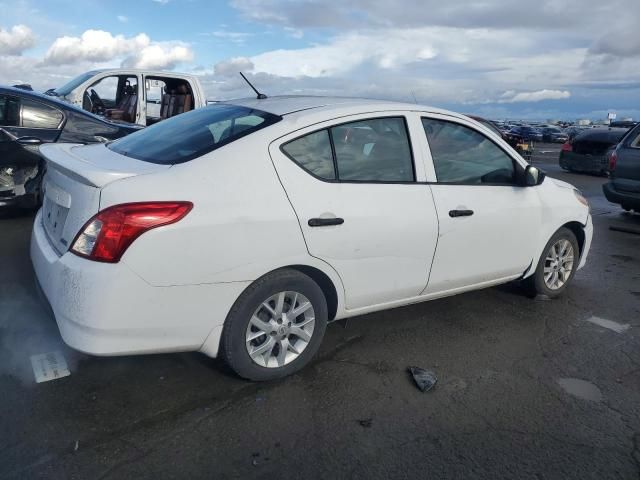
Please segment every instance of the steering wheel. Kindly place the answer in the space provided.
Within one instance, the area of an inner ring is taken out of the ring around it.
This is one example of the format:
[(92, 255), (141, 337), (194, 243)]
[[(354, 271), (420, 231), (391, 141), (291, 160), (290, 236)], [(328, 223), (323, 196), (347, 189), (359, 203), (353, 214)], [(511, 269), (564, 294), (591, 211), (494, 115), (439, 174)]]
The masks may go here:
[(91, 94), (90, 99), (92, 103), (92, 110), (91, 108), (92, 113), (99, 114), (104, 113), (106, 107), (103, 101), (94, 89), (89, 90)]

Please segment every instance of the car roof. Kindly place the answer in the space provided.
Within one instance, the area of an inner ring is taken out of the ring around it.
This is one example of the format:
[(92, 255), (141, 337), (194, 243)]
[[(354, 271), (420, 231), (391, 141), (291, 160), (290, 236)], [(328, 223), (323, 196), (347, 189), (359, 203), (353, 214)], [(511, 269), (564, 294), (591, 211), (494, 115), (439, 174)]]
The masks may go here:
[(196, 76), (191, 74), (185, 73), (168, 71), (156, 70), (151, 70), (135, 68), (127, 68), (115, 67), (113, 68), (104, 68), (91, 70), (86, 72), (88, 74), (94, 75), (107, 72), (122, 73), (144, 74), (148, 76), (163, 76), (176, 77), (193, 78)]
[(0, 94), (6, 94), (32, 98), (38, 101), (48, 103), (54, 104), (56, 108), (68, 110), (80, 111), (86, 113), (88, 113), (76, 106), (58, 99), (54, 96), (46, 95), (42, 93), (8, 86), (0, 86)]
[(5, 94), (30, 98), (42, 103), (48, 104), (56, 109), (74, 113), (91, 119), (91, 120), (116, 126), (135, 127), (135, 124), (129, 124), (123, 125), (119, 123), (111, 121), (86, 111), (78, 106), (65, 102), (55, 97), (34, 91), (30, 91), (18, 88), (6, 86), (0, 86), (0, 94)]
[(275, 96), (262, 99), (250, 98), (235, 99), (221, 102), (255, 109), (281, 116), (301, 112), (322, 109), (323, 113), (334, 113), (339, 114), (344, 111), (360, 110), (369, 111), (401, 110), (424, 111), (462, 117), (463, 115), (436, 108), (416, 104), (374, 99), (347, 97), (298, 96), (290, 95), (288, 96)]

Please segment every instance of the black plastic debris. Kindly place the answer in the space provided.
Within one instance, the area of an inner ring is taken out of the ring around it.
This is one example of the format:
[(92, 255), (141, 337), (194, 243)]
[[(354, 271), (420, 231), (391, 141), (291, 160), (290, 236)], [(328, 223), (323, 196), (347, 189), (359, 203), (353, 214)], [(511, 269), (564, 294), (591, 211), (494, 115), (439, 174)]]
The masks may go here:
[(358, 420), (359, 425), (365, 428), (371, 428), (372, 424), (372, 418), (368, 418), (364, 419)]
[(432, 389), (436, 385), (437, 381), (437, 377), (433, 371), (422, 369), (422, 368), (413, 366), (408, 368), (408, 370), (411, 374), (417, 386), (422, 392), (426, 392)]

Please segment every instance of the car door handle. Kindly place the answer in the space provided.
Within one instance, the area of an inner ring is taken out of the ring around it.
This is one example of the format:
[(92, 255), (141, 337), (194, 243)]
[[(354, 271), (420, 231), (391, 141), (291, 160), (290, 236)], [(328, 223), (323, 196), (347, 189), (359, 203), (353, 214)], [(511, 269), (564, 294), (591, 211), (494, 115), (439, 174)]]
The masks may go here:
[(449, 216), (453, 218), (457, 217), (470, 216), (474, 214), (473, 210), (450, 210), (449, 212)]
[(16, 139), (17, 142), (23, 145), (39, 145), (43, 143), (42, 140), (36, 137), (24, 136), (26, 137), (20, 137)]
[(329, 226), (340, 225), (344, 223), (344, 218), (335, 217), (333, 218), (312, 218), (308, 220), (308, 225), (311, 227), (316, 227)]

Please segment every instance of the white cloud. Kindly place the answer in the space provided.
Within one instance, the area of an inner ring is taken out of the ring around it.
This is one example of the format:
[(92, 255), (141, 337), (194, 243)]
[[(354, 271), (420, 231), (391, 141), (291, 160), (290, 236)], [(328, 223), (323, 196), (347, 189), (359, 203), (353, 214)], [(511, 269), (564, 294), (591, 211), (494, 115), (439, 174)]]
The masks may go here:
[(164, 5), (168, 4), (170, 0), (151, 0), (155, 3), (159, 4)]
[(61, 65), (76, 64), (84, 62), (107, 62), (120, 59), (123, 66), (139, 68), (155, 69), (174, 68), (178, 63), (192, 61), (193, 53), (189, 45), (182, 42), (152, 42), (148, 35), (142, 33), (132, 37), (126, 37), (122, 35), (114, 35), (109, 32), (98, 30), (87, 30), (79, 37), (61, 37), (55, 40), (46, 53), (43, 61), (44, 65)]
[(222, 77), (233, 76), (237, 76), (239, 71), (244, 73), (252, 71), (254, 67), (253, 63), (246, 57), (235, 57), (225, 61), (217, 63), (214, 67), (214, 74)]
[(123, 23), (127, 23), (129, 20), (130, 19), (126, 16), (122, 15), (118, 15), (117, 18), (119, 22)]
[(512, 90), (507, 91), (502, 94), (499, 103), (537, 102), (548, 100), (557, 100), (566, 99), (571, 97), (571, 93), (566, 90), (556, 90), (542, 89), (542, 90), (526, 92), (516, 92)]
[(206, 36), (210, 36), (222, 39), (238, 44), (244, 44), (246, 40), (254, 35), (253, 33), (245, 32), (239, 32), (224, 30), (218, 30), (209, 33), (205, 33)]
[(135, 52), (149, 46), (150, 38), (145, 34), (140, 34), (134, 37), (127, 38), (122, 35), (113, 35), (109, 32), (98, 30), (87, 30), (79, 37), (64, 36), (56, 39), (45, 54), (44, 63), (55, 65), (71, 64), (83, 61), (101, 62), (106, 61)]
[(177, 64), (192, 61), (194, 57), (191, 49), (186, 44), (175, 43), (157, 43), (149, 45), (134, 53), (123, 61), (122, 66), (127, 67), (145, 69), (173, 69)]
[(9, 30), (5, 30), (4, 28), (0, 28), (0, 55), (19, 55), (35, 45), (35, 36), (30, 28), (24, 25), (15, 25)]

